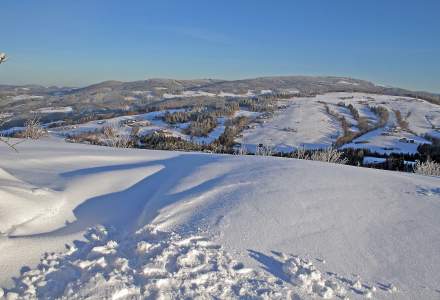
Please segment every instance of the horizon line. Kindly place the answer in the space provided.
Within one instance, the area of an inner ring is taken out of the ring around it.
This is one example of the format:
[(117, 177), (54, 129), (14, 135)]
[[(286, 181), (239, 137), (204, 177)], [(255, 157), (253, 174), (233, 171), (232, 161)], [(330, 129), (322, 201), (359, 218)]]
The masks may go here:
[(38, 86), (46, 88), (54, 87), (61, 88), (66, 88), (77, 89), (89, 87), (95, 85), (101, 84), (107, 82), (111, 82), (126, 83), (143, 81), (154, 80), (176, 80), (185, 81), (208, 80), (214, 80), (228, 82), (269, 78), (305, 77), (312, 78), (330, 78), (347, 79), (367, 82), (379, 87), (401, 89), (413, 92), (420, 92), (433, 94), (440, 95), (440, 91), (438, 92), (405, 88), (388, 84), (384, 84), (370, 80), (352, 77), (348, 76), (328, 75), (305, 75), (294, 74), (290, 75), (266, 75), (251, 77), (247, 76), (229, 79), (210, 77), (181, 78), (177, 77), (148, 77), (144, 79), (128, 80), (108, 79), (94, 82), (83, 85), (73, 86), (53, 84), (46, 85), (42, 84), (32, 83), (20, 84), (0, 83), (0, 86), (13, 86), (17, 87), (30, 86)]

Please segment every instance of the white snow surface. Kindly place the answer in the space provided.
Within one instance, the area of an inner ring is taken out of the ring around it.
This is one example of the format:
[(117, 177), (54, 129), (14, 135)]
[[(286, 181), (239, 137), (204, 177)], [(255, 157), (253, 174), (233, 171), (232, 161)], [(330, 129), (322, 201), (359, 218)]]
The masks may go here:
[(341, 298), (360, 299), (371, 297), (382, 299), (438, 299), (440, 295), (440, 187), (440, 178), (291, 159), (251, 156), (239, 156), (123, 149), (64, 143), (58, 140), (45, 139), (38, 141), (27, 141), (19, 145), (19, 154), (0, 144), (0, 270), (0, 291), (10, 298), (119, 299), (147, 298), (180, 299), (184, 298), (277, 299)]
[(33, 95), (22, 94), (20, 95), (10, 97), (13, 98), (11, 99), (16, 101), (23, 100), (31, 100), (38, 99), (42, 99), (45, 97), (41, 96)]
[(198, 90), (194, 91), (188, 90), (190, 91), (182, 91), (182, 92), (178, 94), (166, 93), (163, 94), (163, 98), (166, 99), (180, 98), (191, 97), (203, 97), (201, 96), (208, 97), (229, 97), (233, 98), (248, 97), (252, 97), (258, 95), (264, 95), (271, 94), (274, 92), (271, 90), (262, 90), (258, 93), (253, 92), (255, 91), (248, 90), (248, 92), (244, 94), (238, 94), (227, 92), (220, 91), (219, 93), (212, 93), (204, 91)]

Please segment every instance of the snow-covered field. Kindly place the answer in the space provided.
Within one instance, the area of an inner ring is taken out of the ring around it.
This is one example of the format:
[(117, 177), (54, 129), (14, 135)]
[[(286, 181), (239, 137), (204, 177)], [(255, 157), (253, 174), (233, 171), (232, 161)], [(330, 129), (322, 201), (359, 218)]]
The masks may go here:
[[(246, 144), (250, 151), (257, 145), (262, 144), (273, 147), (277, 150), (289, 152), (299, 147), (309, 148), (323, 148), (330, 147), (342, 133), (341, 123), (334, 117), (330, 116), (326, 113), (324, 104), (328, 105), (331, 110), (346, 118), (351, 125), (352, 131), (358, 132), (357, 121), (353, 119), (348, 109), (336, 105), (342, 101), (346, 105), (352, 104), (358, 110), (361, 117), (367, 118), (372, 125), (377, 122), (377, 118), (368, 106), (384, 106), (389, 112), (390, 118), (385, 128), (370, 132), (360, 137), (344, 147), (364, 148), (383, 153), (415, 153), (418, 145), (422, 143), (430, 143), (420, 136), (427, 134), (433, 137), (440, 137), (440, 107), (420, 99), (381, 95), (357, 93), (330, 93), (310, 98), (295, 98), (285, 101), (287, 108), (276, 112), (273, 118), (267, 120), (263, 123), (257, 124), (251, 129), (244, 131), (243, 136), (239, 141)], [(391, 135), (381, 134), (398, 126), (395, 115), (394, 110), (400, 110), (402, 117), (409, 123), (409, 131), (398, 129)], [(411, 140), (415, 140), (415, 144), (401, 143), (402, 137)], [(360, 141), (368, 143), (355, 143)]]
[(201, 96), (210, 97), (227, 97), (236, 98), (251, 97), (259, 95), (263, 95), (272, 94), (272, 90), (264, 90), (256, 91), (248, 90), (248, 92), (244, 94), (239, 94), (224, 92), (222, 91), (218, 93), (211, 93), (203, 91), (183, 91), (181, 94), (164, 93), (163, 98), (166, 99), (180, 98), (187, 97), (203, 97)]
[(286, 109), (277, 111), (272, 118), (265, 120), (261, 123), (255, 125), (255, 128), (243, 131), (243, 137), (238, 141), (245, 145), (251, 152), (257, 145), (262, 144), (275, 147), (279, 151), (291, 152), (298, 147), (312, 148), (312, 149), (329, 147), (335, 141), (338, 136), (341, 129), (339, 123), (326, 114), (323, 106), (316, 102), (314, 98), (295, 98), (287, 102), (288, 106)]
[[(391, 133), (387, 130), (381, 129), (376, 129), (361, 136), (353, 140), (353, 142), (346, 144), (341, 148), (346, 148), (367, 149), (371, 151), (383, 154), (400, 153), (404, 153), (413, 154), (417, 153), (417, 147), (421, 144), (430, 144), (430, 142), (423, 138), (415, 135), (411, 133), (404, 131), (397, 133)], [(408, 142), (409, 140), (413, 140), (413, 143)]]
[(318, 298), (438, 299), (440, 295), (440, 197), (439, 178), (282, 158), (120, 149), (65, 143), (58, 140), (47, 139), (21, 143), (18, 154), (0, 145), (0, 285), (8, 296), (81, 299), (172, 298), (176, 299), (201, 297), (222, 299), (241, 298), (301, 299)]
[(42, 99), (45, 97), (41, 96), (33, 95), (32, 95), (23, 94), (19, 95), (11, 97), (12, 99), (12, 100), (16, 101), (25, 100), (29, 100)]
[(69, 113), (73, 111), (73, 108), (69, 106), (65, 107), (48, 107), (40, 108), (35, 111), (35, 113), (45, 114), (56, 113)]
[(50, 133), (60, 136), (73, 135), (77, 135), (83, 133), (93, 132), (101, 130), (105, 127), (111, 127), (118, 131), (121, 134), (129, 135), (131, 131), (131, 127), (124, 123), (131, 121), (145, 123), (141, 127), (141, 133), (144, 134), (159, 130), (166, 130), (176, 136), (184, 136), (180, 131), (167, 124), (159, 118), (167, 113), (167, 112), (172, 113), (180, 111), (184, 111), (184, 109), (173, 109), (169, 110), (157, 111), (144, 114), (118, 117), (103, 120), (93, 121), (77, 125), (58, 127), (50, 130)]

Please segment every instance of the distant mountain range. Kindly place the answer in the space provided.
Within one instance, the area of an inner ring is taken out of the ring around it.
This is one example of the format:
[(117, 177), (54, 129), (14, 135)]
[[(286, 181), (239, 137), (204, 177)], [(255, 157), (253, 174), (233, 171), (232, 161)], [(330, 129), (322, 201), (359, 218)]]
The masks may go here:
[[(10, 125), (18, 124), (28, 117), (30, 112), (39, 110), (48, 107), (71, 107), (75, 113), (85, 114), (98, 111), (128, 109), (156, 105), (162, 101), (172, 99), (193, 98), (196, 92), (200, 102), (203, 96), (210, 97), (210, 101), (214, 101), (216, 96), (223, 97), (232, 97), (236, 95), (267, 93), (299, 94), (305, 96), (334, 92), (360, 92), (420, 98), (436, 104), (440, 104), (440, 95), (428, 92), (416, 91), (378, 85), (368, 81), (343, 77), (282, 76), (235, 80), (199, 79), (194, 80), (154, 79), (130, 82), (112, 81), (106, 81), (81, 88), (59, 87), (46, 87), (35, 85), (14, 86), (10, 85), (0, 85), (0, 113), (9, 116), (13, 116)], [(56, 115), (52, 115), (51, 119), (55, 119)]]
[(344, 77), (320, 76), (275, 76), (271, 77), (262, 77), (249, 79), (235, 80), (203, 79), (186, 80), (168, 79), (151, 79), (138, 81), (126, 82), (110, 80), (80, 88), (62, 87), (46, 87), (38, 85), (25, 85), (21, 86), (7, 85), (0, 85), (0, 93), (16, 91), (29, 91), (33, 93), (51, 94), (59, 92), (76, 93), (92, 93), (110, 89), (113, 91), (145, 90), (159, 88), (165, 88), (173, 91), (197, 89), (210, 92), (215, 92), (222, 91), (227, 93), (247, 90), (270, 89), (274, 90), (285, 89), (295, 89), (303, 93), (321, 93), (345, 90), (360, 92), (364, 92), (388, 94), (415, 94), (436, 98), (440, 98), (439, 94), (432, 93), (421, 91), (412, 91), (404, 89), (374, 84), (368, 81)]

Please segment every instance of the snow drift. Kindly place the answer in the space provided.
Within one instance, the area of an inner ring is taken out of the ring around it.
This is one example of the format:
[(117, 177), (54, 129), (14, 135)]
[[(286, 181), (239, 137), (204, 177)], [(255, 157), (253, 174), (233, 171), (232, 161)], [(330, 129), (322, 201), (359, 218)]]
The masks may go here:
[(21, 143), (18, 155), (0, 145), (0, 269), (0, 291), (12, 297), (69, 298), (176, 298), (189, 297), (250, 298), (284, 298), (333, 297), (400, 299), (419, 298), (432, 299), (440, 297), (440, 238), (440, 178), (291, 159), (120, 149), (64, 143), (54, 140)]

